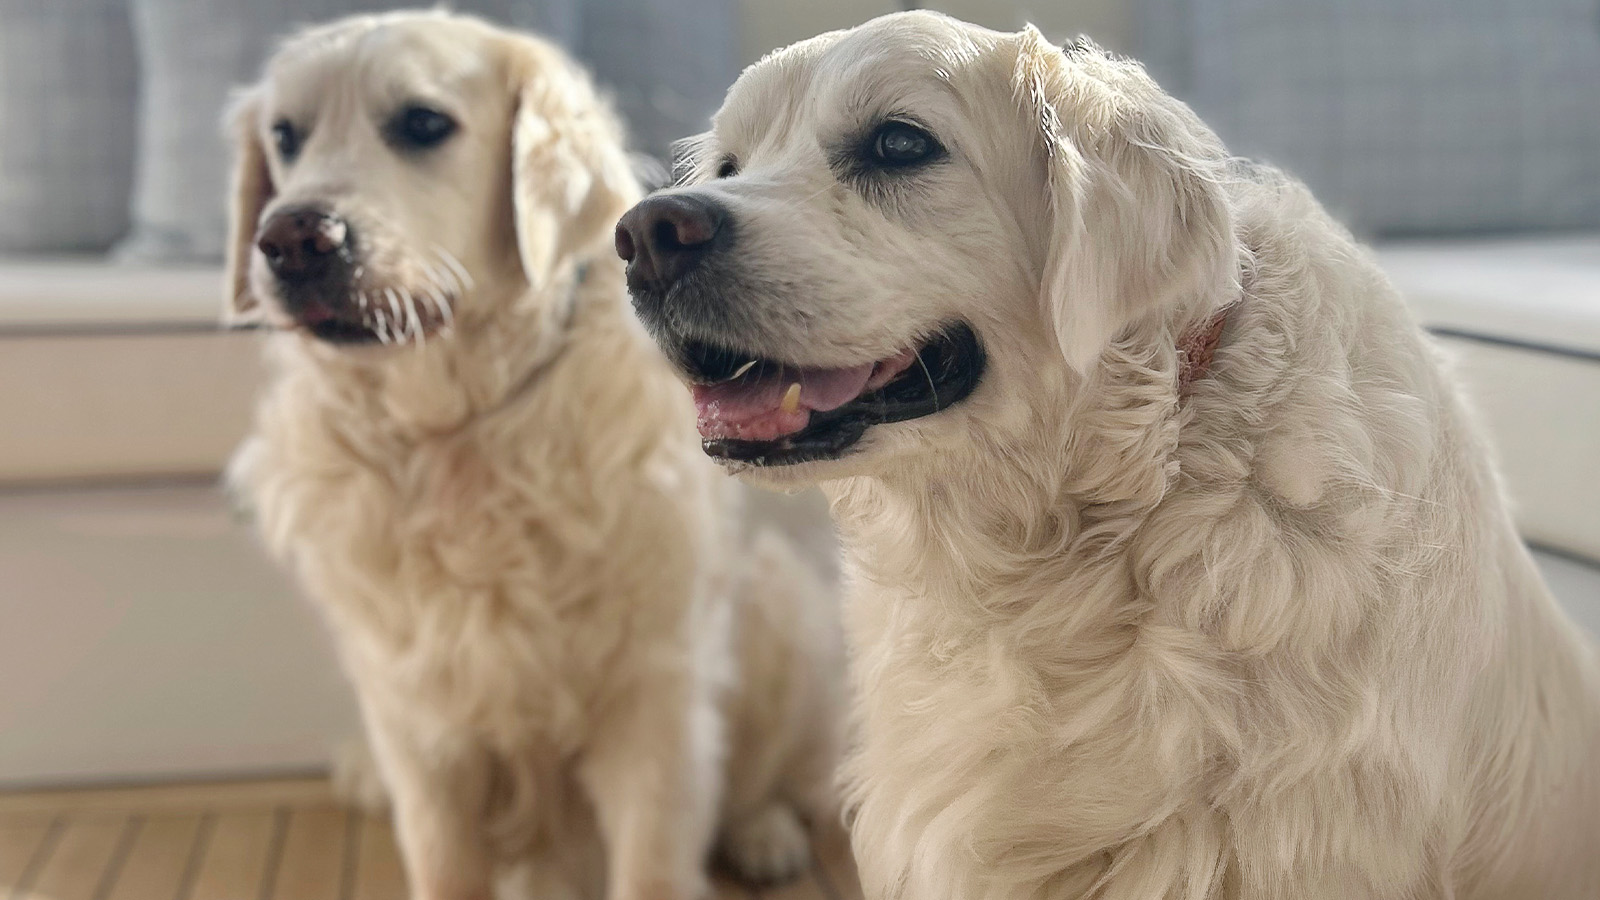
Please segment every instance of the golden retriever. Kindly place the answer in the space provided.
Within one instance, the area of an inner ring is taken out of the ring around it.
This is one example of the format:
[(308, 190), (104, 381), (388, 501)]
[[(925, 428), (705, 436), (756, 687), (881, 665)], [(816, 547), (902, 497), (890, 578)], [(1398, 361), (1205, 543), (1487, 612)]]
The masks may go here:
[(623, 218), (616, 239), (640, 315), (692, 385), (707, 451), (753, 479), (785, 486), (821, 482), (842, 532), (853, 586), (846, 613), (858, 728), (846, 765), (854, 844), (868, 896), (906, 900), (1568, 898), (1600, 898), (1600, 678), (1594, 650), (1556, 606), (1513, 530), (1486, 448), (1436, 352), (1367, 254), (1291, 179), (1229, 157), (1214, 134), (1141, 71), (1084, 41), (1055, 47), (1031, 29), (1009, 35), (914, 11), (799, 43), (754, 65), (733, 86), (709, 133), (689, 143), (684, 184), (645, 200)]
[(776, 532), (747, 533), (729, 483), (700, 452), (687, 397), (628, 309), (621, 266), (606, 246), (614, 220), (638, 196), (616, 124), (580, 70), (548, 43), (441, 12), (356, 17), (306, 31), (286, 44), (238, 105), (236, 190), (230, 260), (233, 314), (266, 322), (273, 376), (230, 479), (256, 513), (269, 549), (295, 572), (330, 621), (392, 803), (413, 898), (483, 900), (495, 890), (543, 899), (696, 900), (707, 890), (705, 863), (720, 821), (720, 849), (744, 876), (780, 880), (809, 861), (804, 821), (829, 815), (834, 736), (835, 610)]

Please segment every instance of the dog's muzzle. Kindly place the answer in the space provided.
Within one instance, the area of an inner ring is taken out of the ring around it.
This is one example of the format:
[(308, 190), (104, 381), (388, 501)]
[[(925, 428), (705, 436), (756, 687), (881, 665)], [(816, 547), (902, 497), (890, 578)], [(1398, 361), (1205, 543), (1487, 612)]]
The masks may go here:
[(810, 365), (797, 358), (804, 348), (775, 346), (749, 325), (742, 282), (727, 258), (734, 231), (727, 210), (712, 200), (689, 192), (671, 192), (646, 198), (621, 218), (614, 235), (616, 252), (627, 264), (628, 287), (640, 319), (692, 389), (705, 450), (712, 457), (749, 465), (776, 466), (837, 458), (855, 446), (870, 428), (932, 415), (966, 398), (976, 387), (986, 365), (983, 349), (971, 327), (960, 321), (943, 323), (927, 337), (883, 358), (840, 367)]
[(276, 283), (276, 294), (284, 311), (314, 336), (335, 343), (363, 343), (378, 340), (357, 304), (353, 287), (358, 267), (354, 230), (347, 220), (323, 206), (299, 205), (277, 210), (260, 225), (255, 243)]
[(614, 237), (616, 253), (627, 263), (628, 288), (637, 295), (662, 298), (724, 241), (727, 213), (720, 205), (706, 198), (687, 194), (664, 194), (650, 197), (639, 203), (619, 220)]
[(633, 305), (642, 322), (658, 336), (675, 325), (713, 328), (726, 322), (727, 310), (721, 307), (728, 276), (734, 228), (728, 210), (716, 201), (696, 194), (680, 192), (654, 195), (640, 202), (623, 216), (614, 231), (615, 252), (626, 264), (626, 278)]
[(342, 263), (347, 263), (351, 240), (350, 225), (341, 217), (316, 207), (302, 206), (278, 210), (260, 226), (256, 242), (274, 276), (284, 285), (300, 285), (322, 281), (341, 275)]

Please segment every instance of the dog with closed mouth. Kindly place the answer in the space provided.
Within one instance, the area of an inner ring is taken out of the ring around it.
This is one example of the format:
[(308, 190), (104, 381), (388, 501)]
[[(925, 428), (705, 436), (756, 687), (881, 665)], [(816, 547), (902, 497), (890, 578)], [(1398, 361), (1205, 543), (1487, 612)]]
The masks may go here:
[(606, 246), (615, 219), (638, 195), (616, 124), (580, 69), (548, 43), (438, 11), (357, 17), (310, 29), (289, 41), (239, 102), (230, 292), (233, 315), (266, 324), (273, 375), (229, 479), (255, 513), (270, 550), (293, 570), (327, 618), (359, 699), (369, 743), (391, 802), (412, 896), (421, 900), (488, 900), (498, 881), (504, 897), (700, 900), (713, 842), (741, 875), (779, 881), (810, 863), (805, 822), (829, 817), (835, 736), (836, 610), (783, 536), (741, 517), (739, 498), (698, 448), (688, 398), (629, 310), (621, 266)]
[(928, 12), (905, 12), (796, 44), (755, 64), (733, 86), (709, 133), (687, 141), (681, 185), (651, 196), (623, 216), (616, 235), (637, 312), (691, 385), (706, 451), (752, 481), (824, 487), (846, 544), (855, 729), (845, 771), (854, 845), (868, 898), (886, 900), (1593, 898), (1600, 893), (1600, 678), (1593, 647), (1556, 606), (1512, 527), (1487, 450), (1442, 361), (1369, 256), (1289, 177), (1230, 157), (1210, 130), (1139, 68), (1084, 41), (1055, 47), (1034, 30), (1000, 34)]

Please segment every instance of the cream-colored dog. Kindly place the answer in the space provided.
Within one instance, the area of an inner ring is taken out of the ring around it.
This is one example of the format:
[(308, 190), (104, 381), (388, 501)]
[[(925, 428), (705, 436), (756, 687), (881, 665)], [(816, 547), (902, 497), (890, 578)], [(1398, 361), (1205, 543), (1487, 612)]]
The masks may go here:
[(694, 900), (707, 888), (704, 867), (719, 820), (722, 851), (745, 876), (781, 879), (809, 860), (803, 819), (827, 815), (833, 743), (829, 606), (776, 535), (747, 539), (726, 480), (700, 452), (683, 390), (628, 310), (620, 266), (607, 247), (614, 220), (637, 196), (616, 126), (579, 70), (547, 43), (439, 12), (358, 17), (305, 32), (285, 46), (239, 106), (237, 190), (230, 261), (234, 312), (265, 319), (274, 375), (231, 479), (255, 510), (270, 549), (294, 570), (326, 614), (359, 697), (371, 745), (390, 795), (414, 898), (484, 900), (497, 870), (539, 900), (604, 896), (618, 900)]
[(649, 198), (624, 217), (617, 239), (640, 315), (692, 381), (708, 450), (758, 481), (823, 484), (843, 532), (854, 585), (848, 611), (860, 742), (848, 763), (855, 846), (868, 897), (922, 900), (1253, 898), (1577, 900), (1600, 897), (1600, 679), (1594, 653), (1554, 604), (1512, 528), (1484, 445), (1437, 355), (1373, 262), (1297, 183), (1229, 158), (1215, 136), (1140, 70), (1084, 42), (1054, 47), (1033, 30), (1001, 35), (930, 13), (905, 13), (801, 43), (754, 65), (733, 87), (710, 133), (692, 142), (686, 185)]

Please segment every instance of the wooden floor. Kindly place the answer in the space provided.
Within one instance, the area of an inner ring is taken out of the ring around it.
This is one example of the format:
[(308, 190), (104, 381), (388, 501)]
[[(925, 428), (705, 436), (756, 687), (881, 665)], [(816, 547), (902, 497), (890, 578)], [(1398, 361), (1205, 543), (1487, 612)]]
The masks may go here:
[[(99, 790), (0, 794), (0, 900), (405, 900), (404, 880), (388, 823), (337, 807), (322, 780), (280, 780)], [(756, 889), (720, 881), (717, 900), (858, 900), (859, 895), (842, 836), (831, 832), (818, 840), (818, 863), (805, 881), (777, 888)]]

